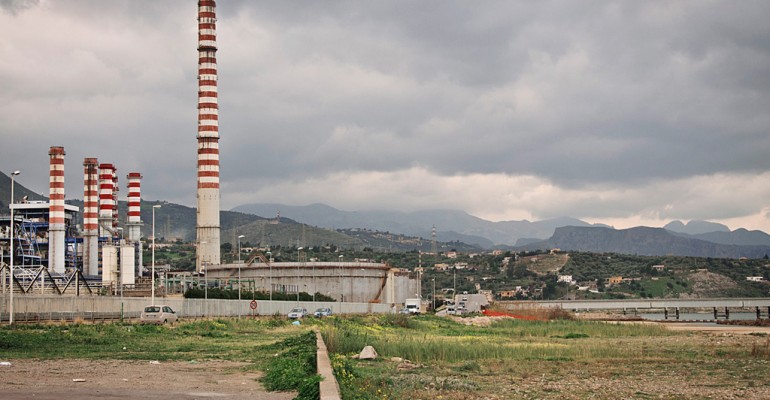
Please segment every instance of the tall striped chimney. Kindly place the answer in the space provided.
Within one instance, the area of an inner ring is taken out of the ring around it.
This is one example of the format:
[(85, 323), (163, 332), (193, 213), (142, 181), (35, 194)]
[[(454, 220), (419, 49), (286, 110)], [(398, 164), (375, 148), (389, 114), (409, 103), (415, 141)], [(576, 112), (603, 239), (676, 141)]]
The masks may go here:
[(127, 175), (128, 185), (128, 207), (127, 228), (128, 230), (126, 238), (129, 243), (139, 242), (141, 237), (141, 228), (142, 224), (141, 219), (141, 210), (140, 205), (141, 199), (140, 194), (140, 190), (142, 175), (137, 172), (132, 172)]
[(117, 168), (113, 167), (112, 173), (113, 187), (113, 201), (112, 205), (113, 209), (112, 220), (113, 235), (117, 236), (119, 220), (119, 200), (118, 196), (119, 188), (118, 181)]
[(83, 274), (94, 276), (98, 275), (98, 233), (99, 229), (98, 222), (98, 202), (99, 190), (98, 181), (99, 177), (98, 170), (98, 162), (96, 158), (85, 158), (83, 163), (84, 167), (84, 198), (83, 221)]
[(63, 147), (52, 146), (49, 151), (50, 161), (49, 198), (49, 241), (48, 262), (49, 270), (59, 273), (65, 273), (65, 223), (64, 200), (65, 196), (64, 177), (64, 160), (65, 152)]
[(104, 163), (99, 165), (99, 217), (100, 237), (109, 237), (113, 236), (113, 219), (114, 193), (114, 183), (113, 176), (114, 166), (111, 164)]
[(133, 283), (135, 277), (141, 274), (142, 251), (141, 236), (141, 226), (143, 225), (141, 219), (141, 183), (142, 175), (137, 172), (132, 172), (127, 175), (128, 185), (128, 210), (126, 228), (127, 230), (126, 235), (128, 246), (133, 248), (134, 254), (134, 271), (129, 272), (127, 269), (127, 260), (123, 260), (122, 271), (123, 283)]
[(196, 228), (197, 240), (196, 269), (200, 272), (204, 270), (204, 265), (220, 265), (220, 229), (219, 154), (218, 109), (216, 47), (216, 0), (199, 0), (198, 5), (198, 57), (198, 125), (197, 200), (197, 223)]

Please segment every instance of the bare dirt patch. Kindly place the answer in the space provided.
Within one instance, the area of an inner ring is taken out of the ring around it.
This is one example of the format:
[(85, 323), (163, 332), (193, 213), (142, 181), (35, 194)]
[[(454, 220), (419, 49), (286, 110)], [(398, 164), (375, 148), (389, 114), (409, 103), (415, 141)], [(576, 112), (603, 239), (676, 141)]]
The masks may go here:
[(720, 297), (724, 291), (738, 288), (738, 284), (730, 278), (723, 275), (706, 271), (700, 271), (691, 274), (687, 277), (692, 283), (692, 292), (699, 297)]
[(47, 400), (68, 398), (85, 399), (126, 399), (130, 398), (157, 399), (196, 399), (215, 398), (240, 400), (279, 399), (292, 399), (295, 393), (284, 393), (266, 392), (257, 380), (262, 375), (258, 372), (244, 370), (245, 363), (213, 360), (198, 362), (163, 362), (108, 360), (47, 360), (17, 359), (0, 361), (11, 362), (10, 366), (0, 366), (0, 391), (2, 398), (11, 400), (32, 398)]

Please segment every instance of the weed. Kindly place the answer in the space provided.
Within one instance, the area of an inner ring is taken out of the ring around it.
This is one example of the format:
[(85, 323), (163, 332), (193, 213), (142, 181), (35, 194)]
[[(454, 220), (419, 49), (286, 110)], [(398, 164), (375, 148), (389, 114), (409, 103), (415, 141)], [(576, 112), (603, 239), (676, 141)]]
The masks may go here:
[(767, 339), (764, 344), (754, 343), (752, 344), (751, 355), (752, 357), (761, 358), (770, 358), (770, 339)]
[(588, 338), (591, 337), (587, 334), (583, 333), (569, 333), (563, 336), (560, 336), (560, 338), (569, 339)]
[(319, 395), (319, 388), (320, 376), (316, 374), (316, 340), (314, 332), (307, 332), (302, 335), (288, 338), (278, 343), (266, 346), (265, 349), (279, 349), (280, 353), (273, 357), (268, 364), (262, 382), (267, 390), (280, 391), (299, 390), (299, 394), (295, 399), (307, 400), (312, 399), (317, 399)]
[(481, 366), (475, 361), (469, 361), (454, 368), (456, 371), (461, 372), (477, 372), (481, 371)]

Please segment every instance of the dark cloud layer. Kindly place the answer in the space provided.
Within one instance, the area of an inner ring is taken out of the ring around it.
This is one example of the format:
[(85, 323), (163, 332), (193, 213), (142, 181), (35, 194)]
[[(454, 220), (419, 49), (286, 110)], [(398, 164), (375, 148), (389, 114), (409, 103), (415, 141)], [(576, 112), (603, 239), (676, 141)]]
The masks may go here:
[[(250, 201), (270, 201), (302, 204), (323, 201), (351, 209), (378, 208), (431, 208), (437, 204), (504, 218), (570, 216), (621, 220), (713, 218), (728, 220), (766, 214), (768, 190), (745, 188), (768, 176), (770, 143), (770, 25), (763, 20), (770, 14), (770, 3), (759, 1), (727, 2), (508, 2), (387, 1), (281, 2), (220, 1), (218, 9), (223, 206)], [(145, 173), (144, 198), (160, 198), (195, 205), (195, 1), (66, 1), (0, 1), (0, 46), (3, 50), (0, 72), (6, 79), (0, 92), (1, 137), (5, 143), (0, 169), (21, 169), (45, 190), (46, 152), (49, 145), (65, 145), (69, 169), (91, 156), (117, 163), (120, 175), (137, 169)], [(424, 205), (405, 192), (416, 182), (441, 196), (424, 195)], [(721, 194), (732, 181), (745, 191), (739, 206)], [(80, 197), (79, 176), (68, 175), (68, 196)], [(460, 192), (465, 186), (490, 195), (474, 197)], [(703, 200), (695, 203), (677, 191), (697, 194)], [(370, 197), (358, 197), (361, 192), (378, 193)], [(365, 183), (379, 181), (376, 191)]]

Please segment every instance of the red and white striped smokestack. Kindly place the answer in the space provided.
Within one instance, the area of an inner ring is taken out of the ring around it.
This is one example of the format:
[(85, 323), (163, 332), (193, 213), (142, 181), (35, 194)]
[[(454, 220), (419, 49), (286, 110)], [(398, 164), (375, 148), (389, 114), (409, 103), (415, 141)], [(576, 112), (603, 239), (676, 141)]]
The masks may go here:
[(126, 236), (129, 243), (135, 243), (140, 241), (141, 235), (141, 183), (142, 175), (137, 172), (132, 172), (127, 175), (128, 185), (128, 208), (127, 227), (128, 231)]
[(198, 206), (196, 232), (197, 240), (196, 269), (203, 272), (203, 264), (220, 265), (220, 227), (219, 208), (220, 204), (219, 177), (218, 93), (217, 88), (216, 0), (199, 0), (198, 5), (198, 51), (199, 55), (198, 66), (198, 131), (197, 196)]
[(113, 226), (113, 210), (115, 201), (114, 196), (114, 182), (113, 177), (114, 166), (111, 164), (104, 163), (99, 165), (99, 215), (100, 237), (111, 237), (114, 231)]
[(49, 270), (59, 273), (65, 273), (65, 218), (64, 205), (65, 194), (64, 181), (64, 160), (65, 152), (63, 147), (51, 146), (49, 153), (50, 158), (49, 201), (49, 243), (48, 262)]
[(113, 218), (112, 222), (113, 234), (114, 236), (118, 236), (117, 231), (118, 233), (119, 216), (119, 212), (118, 208), (119, 204), (118, 199), (119, 201), (118, 194), (119, 190), (117, 170), (113, 165), (113, 177), (112, 175), (113, 183)]
[(98, 187), (98, 162), (96, 158), (85, 158), (83, 163), (84, 167), (84, 197), (83, 220), (83, 273), (92, 276), (98, 275), (98, 219), (99, 215), (98, 210)]

